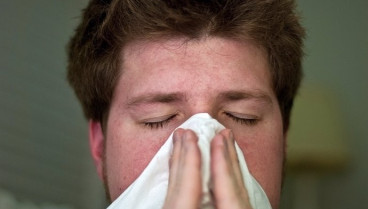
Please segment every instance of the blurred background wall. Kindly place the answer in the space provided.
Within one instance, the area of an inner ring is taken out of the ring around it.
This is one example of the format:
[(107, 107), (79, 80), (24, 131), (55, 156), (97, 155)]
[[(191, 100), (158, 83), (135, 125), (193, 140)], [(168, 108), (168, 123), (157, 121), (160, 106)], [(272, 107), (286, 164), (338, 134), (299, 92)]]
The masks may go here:
[(70, 208), (89, 208), (93, 209), (102, 208), (104, 194), (101, 189), (101, 185), (95, 173), (88, 149), (87, 130), (86, 123), (82, 115), (81, 109), (66, 81), (66, 57), (65, 46), (79, 19), (80, 10), (86, 6), (87, 0), (13, 0), (0, 2), (0, 95), (0, 191), (0, 209), (44, 207), (45, 208), (61, 207)]
[[(329, 92), (329, 96), (333, 97), (337, 103), (329, 108), (337, 110), (338, 117), (343, 130), (334, 130), (341, 134), (348, 153), (347, 164), (339, 170), (320, 174), (316, 194), (319, 203), (319, 208), (333, 208), (337, 209), (358, 208), (366, 208), (368, 203), (367, 195), (368, 191), (368, 151), (368, 62), (368, 1), (362, 0), (349, 1), (345, 0), (297, 0), (299, 10), (303, 18), (303, 23), (307, 29), (306, 50), (306, 56), (304, 62), (305, 79), (298, 99), (303, 97), (303, 89), (309, 88), (321, 88), (321, 91)], [(296, 185), (297, 176), (293, 174), (286, 178), (283, 204), (284, 208), (291, 208)], [(316, 115), (315, 122), (322, 120)], [(308, 181), (302, 186), (308, 186)], [(321, 118), (325, 114), (321, 113)]]
[[(80, 11), (87, 4), (87, 0), (13, 0), (0, 2), (0, 147), (0, 209), (25, 208), (84, 208), (95, 209), (104, 207), (104, 193), (100, 182), (95, 173), (88, 149), (87, 126), (76, 98), (66, 82), (66, 63), (65, 46), (73, 31), (80, 16)], [(319, 176), (315, 192), (318, 199), (318, 208), (366, 208), (368, 188), (368, 128), (368, 0), (325, 0), (321, 1), (297, 0), (298, 7), (308, 34), (306, 45), (306, 56), (304, 64), (305, 78), (302, 88), (312, 87), (322, 88), (334, 95), (335, 103), (344, 131), (344, 144), (349, 155), (347, 163), (342, 169)], [(296, 200), (294, 192), (297, 185), (307, 186), (308, 182), (298, 178), (298, 174), (291, 174), (286, 177), (282, 205), (283, 209), (292, 208)]]

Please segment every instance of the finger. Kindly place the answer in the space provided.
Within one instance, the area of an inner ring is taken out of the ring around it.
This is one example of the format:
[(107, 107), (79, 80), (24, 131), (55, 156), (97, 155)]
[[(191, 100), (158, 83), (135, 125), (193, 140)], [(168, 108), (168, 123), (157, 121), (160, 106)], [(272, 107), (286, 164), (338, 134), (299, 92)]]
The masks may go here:
[[(236, 154), (236, 150), (234, 144), (234, 139), (232, 139), (231, 135), (228, 130), (222, 132), (214, 137), (211, 143), (211, 172), (213, 179), (213, 193), (216, 203), (217, 209), (228, 208), (250, 208), (247, 191), (242, 180), (241, 173)], [(235, 163), (238, 166), (234, 166)]]
[(234, 145), (234, 139), (232, 135), (232, 133), (230, 129), (225, 129), (221, 131), (220, 130), (219, 134), (222, 135), (224, 144), (225, 146), (225, 150), (228, 155), (230, 161), (233, 162), (237, 162), (238, 160), (236, 152)]
[(170, 170), (169, 185), (170, 186), (172, 187), (176, 181), (176, 179), (179, 167), (179, 163), (181, 151), (181, 139), (182, 139), (184, 134), (184, 130), (182, 129), (178, 129), (174, 132), (173, 137), (173, 151), (170, 158), (169, 163)]
[[(226, 152), (226, 145), (224, 141), (225, 140), (223, 135), (219, 134), (214, 137), (211, 143), (211, 164), (210, 164), (213, 183), (213, 194), (216, 201), (216, 203), (222, 203), (224, 198), (228, 195), (226, 190), (220, 189), (223, 188), (228, 188), (230, 187), (228, 186), (233, 184), (230, 182), (228, 182), (232, 179), (227, 177), (231, 174), (230, 167), (228, 163), (227, 163), (229, 156)], [(221, 206), (217, 205), (218, 209)]]
[(200, 169), (200, 151), (198, 145), (198, 139), (194, 132), (190, 130), (185, 130), (183, 137), (181, 143), (182, 141), (181, 147), (182, 145), (181, 157), (182, 161), (181, 164), (183, 165), (182, 169), (189, 170), (193, 168)]
[(199, 204), (200, 200), (201, 193), (200, 158), (200, 152), (197, 143), (197, 138), (195, 134), (191, 131), (181, 129), (174, 133), (174, 148), (171, 163), (169, 185), (168, 193), (165, 202), (164, 208), (197, 208)]
[(225, 141), (226, 147), (225, 145), (226, 152), (229, 156), (227, 159), (231, 161), (226, 162), (231, 165), (232, 171), (236, 178), (237, 183), (243, 185), (243, 178), (239, 163), (239, 161), (235, 146), (235, 140), (233, 136), (232, 131), (229, 129), (225, 129), (220, 132), (220, 134), (225, 138), (224, 143)]
[(197, 207), (200, 200), (201, 188), (201, 162), (200, 151), (198, 145), (198, 139), (194, 132), (190, 130), (186, 130), (182, 142), (182, 147), (181, 158), (182, 160), (180, 164), (180, 170), (182, 177), (182, 187), (183, 193), (193, 197), (192, 201), (187, 204), (189, 208)]

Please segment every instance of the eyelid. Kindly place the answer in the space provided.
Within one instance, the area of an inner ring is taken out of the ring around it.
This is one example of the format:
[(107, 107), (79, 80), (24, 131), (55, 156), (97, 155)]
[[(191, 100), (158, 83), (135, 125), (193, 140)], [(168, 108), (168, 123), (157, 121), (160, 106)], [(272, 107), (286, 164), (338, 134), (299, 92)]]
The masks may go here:
[(239, 113), (229, 112), (224, 112), (225, 115), (230, 118), (237, 123), (241, 124), (242, 125), (251, 126), (256, 125), (259, 121), (259, 117), (252, 115), (247, 115)]
[(174, 114), (169, 114), (161, 116), (159, 116), (155, 117), (142, 120), (143, 123), (155, 123), (162, 122), (171, 118), (175, 117), (178, 114), (176, 113), (172, 113)]
[(162, 128), (167, 125), (173, 120), (177, 117), (178, 113), (176, 113), (174, 114), (167, 115), (151, 118), (147, 119), (149, 120), (143, 121), (142, 120), (141, 124), (152, 129), (158, 129)]
[(240, 119), (258, 120), (259, 118), (258, 116), (254, 115), (239, 113), (238, 112), (226, 111), (225, 114), (230, 115), (234, 117), (236, 117)]

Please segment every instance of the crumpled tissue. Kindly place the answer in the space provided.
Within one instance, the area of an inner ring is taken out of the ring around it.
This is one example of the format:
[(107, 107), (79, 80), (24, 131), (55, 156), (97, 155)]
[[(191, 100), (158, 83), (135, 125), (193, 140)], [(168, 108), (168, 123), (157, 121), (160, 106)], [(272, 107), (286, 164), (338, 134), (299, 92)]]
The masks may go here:
[[(159, 209), (163, 207), (168, 187), (169, 173), (169, 160), (172, 152), (173, 144), (172, 140), (173, 134), (171, 134), (167, 140), (150, 162), (143, 172), (107, 209)], [(201, 205), (200, 209), (209, 209), (214, 208), (211, 198), (210, 191), (211, 180), (210, 175), (210, 142), (215, 135), (225, 127), (206, 113), (198, 113), (190, 118), (177, 128), (189, 129), (193, 130), (198, 137), (198, 144), (201, 151), (202, 159), (202, 187), (203, 191)], [(253, 209), (272, 209), (267, 197), (261, 186), (249, 172), (244, 156), (236, 142), (235, 145), (244, 182), (248, 192), (250, 202)]]

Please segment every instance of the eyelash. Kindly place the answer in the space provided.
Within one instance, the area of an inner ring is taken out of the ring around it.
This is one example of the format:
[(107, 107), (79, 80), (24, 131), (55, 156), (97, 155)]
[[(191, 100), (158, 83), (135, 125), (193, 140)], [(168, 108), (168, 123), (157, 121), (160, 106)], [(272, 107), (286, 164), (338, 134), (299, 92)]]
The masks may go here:
[(258, 121), (258, 119), (250, 119), (240, 118), (233, 115), (231, 113), (225, 112), (225, 115), (232, 119), (234, 121), (238, 123), (243, 125), (247, 125), (251, 126), (256, 124)]
[(166, 125), (178, 115), (173, 115), (171, 116), (166, 119), (162, 121), (154, 122), (145, 122), (144, 125), (152, 129), (157, 129), (162, 128)]
[[(258, 121), (258, 119), (250, 119), (240, 118), (233, 115), (231, 113), (225, 112), (224, 114), (228, 117), (232, 119), (234, 121), (242, 125), (247, 125), (251, 126), (256, 124)], [(162, 128), (167, 125), (170, 121), (174, 119), (177, 115), (173, 115), (162, 121), (154, 122), (145, 122), (144, 125), (152, 129), (157, 129)]]

